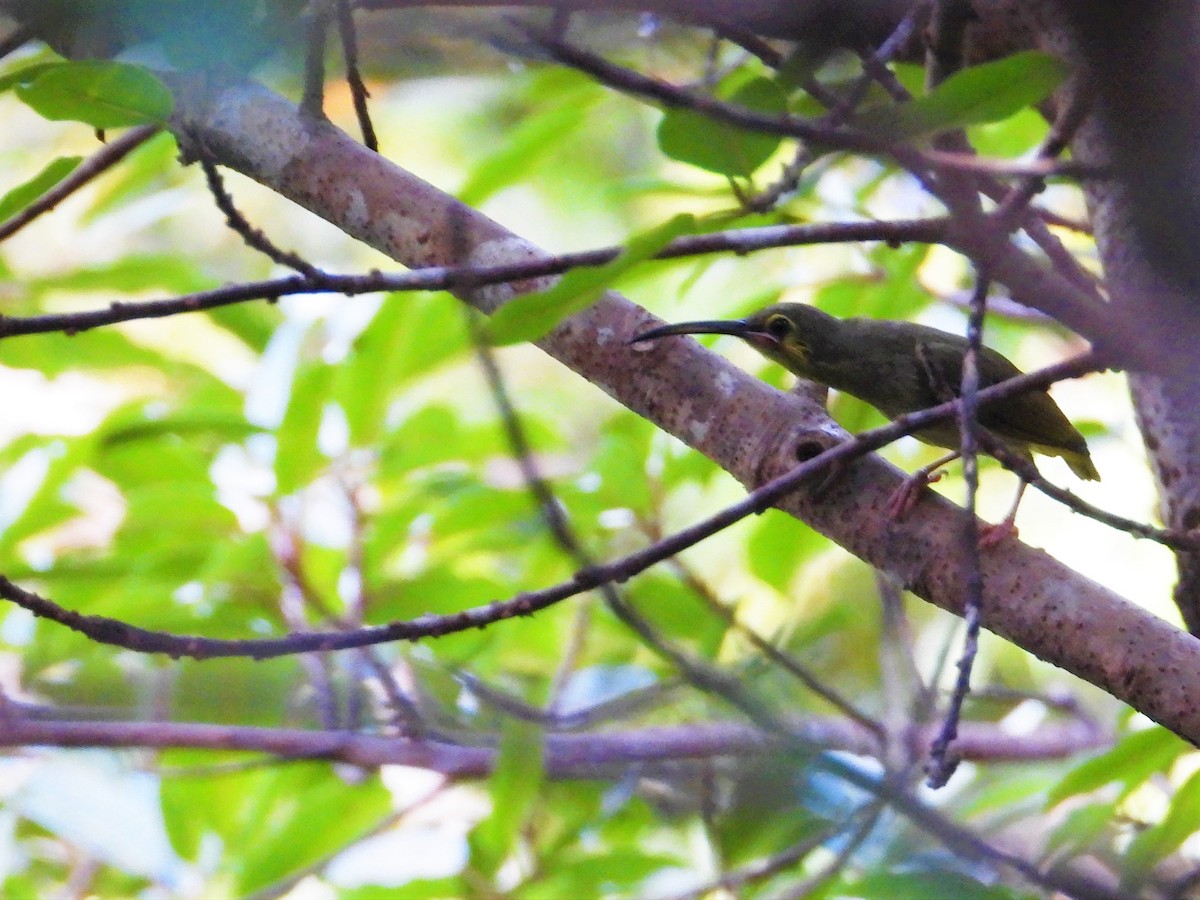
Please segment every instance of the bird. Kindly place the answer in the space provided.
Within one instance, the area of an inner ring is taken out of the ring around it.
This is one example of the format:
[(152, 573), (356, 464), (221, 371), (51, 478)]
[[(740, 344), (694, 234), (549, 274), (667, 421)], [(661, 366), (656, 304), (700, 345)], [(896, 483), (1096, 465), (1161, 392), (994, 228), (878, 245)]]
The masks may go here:
[[(859, 398), (892, 420), (960, 396), (963, 361), (970, 344), (965, 337), (917, 323), (865, 318), (838, 318), (807, 304), (777, 302), (743, 319), (682, 322), (650, 329), (631, 338), (630, 345), (677, 335), (713, 333), (737, 336), (796, 375)], [(1035, 389), (984, 404), (978, 410), (978, 424), (1005, 449), (1032, 464), (1032, 452), (1063, 459), (1076, 476), (1087, 481), (1101, 479), (1084, 438), (1045, 389)], [(941, 476), (934, 472), (960, 456), (961, 437), (957, 421), (948, 420), (914, 431), (913, 436), (928, 444), (952, 451), (911, 475), (887, 505), (894, 518), (903, 518), (918, 501), (920, 489)], [(1023, 374), (1020, 369), (1001, 353), (981, 346), (978, 358), (980, 390)], [(1003, 522), (982, 532), (981, 545), (988, 546), (1015, 532), (1015, 515), (1027, 483), (1022, 477), (1014, 504)]]

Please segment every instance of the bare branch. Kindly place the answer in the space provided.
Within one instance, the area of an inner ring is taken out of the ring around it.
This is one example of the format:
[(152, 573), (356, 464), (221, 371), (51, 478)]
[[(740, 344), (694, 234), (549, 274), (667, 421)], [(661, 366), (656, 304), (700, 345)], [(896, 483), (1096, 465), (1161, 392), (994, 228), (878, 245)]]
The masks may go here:
[[(259, 752), (289, 759), (327, 759), (371, 768), (391, 764), (412, 765), (457, 777), (482, 777), (490, 772), (497, 751), (485, 746), (465, 746), (441, 741), (361, 734), (339, 730), (319, 731), (156, 721), (134, 722), (57, 721), (17, 715), (8, 720), (0, 736), (0, 746), (22, 746), (166, 748), (178, 747)], [(576, 735), (552, 734), (545, 736), (547, 773), (553, 778), (605, 778), (605, 769), (632, 764), (736, 757), (748, 759), (778, 754), (784, 745), (780, 738), (746, 725), (726, 723), (682, 725)], [(1109, 736), (1084, 722), (1066, 722), (1042, 727), (1035, 735), (1015, 735), (992, 723), (965, 723), (960, 746), (966, 759), (994, 762), (1067, 758), (1084, 750), (1105, 746)], [(794, 731), (829, 749), (863, 752), (873, 741), (859, 726), (836, 717), (815, 717), (791, 722)], [(928, 732), (919, 729), (910, 736), (916, 746), (928, 741)]]
[(377, 136), (371, 119), (367, 102), (369, 95), (359, 68), (356, 25), (354, 21), (351, 0), (333, 0), (336, 4), (337, 21), (348, 83), (364, 144), (368, 149), (378, 152), (379, 148)]
[(217, 166), (200, 140), (190, 140), (190, 148), (197, 156), (205, 177), (208, 188), (218, 208), (225, 216), (227, 224), (250, 247), (265, 255), (278, 264), (295, 270), (311, 281), (318, 281), (325, 274), (295, 253), (278, 248), (262, 230), (254, 227), (236, 207)]
[[(290, 276), (258, 282), (248, 282), (159, 300), (113, 303), (105, 309), (22, 317), (0, 316), (0, 339), (13, 336), (58, 332), (73, 334), (126, 321), (166, 317), (259, 300), (273, 302), (284, 296), (326, 293), (337, 293), (349, 296), (381, 292), (456, 290), (530, 281), (582, 267), (600, 266), (617, 258), (625, 249), (619, 245), (496, 265), (430, 266), (403, 273), (334, 274), (313, 270), (313, 275)], [(895, 245), (910, 242), (938, 242), (945, 229), (945, 219), (921, 219), (886, 222), (852, 222), (770, 226), (732, 230), (679, 238), (671, 242), (653, 258), (665, 260), (721, 252), (745, 255), (763, 250), (813, 244), (880, 241)]]
[(966, 628), (963, 650), (958, 663), (959, 674), (940, 731), (932, 743), (927, 771), (929, 785), (938, 789), (947, 783), (957, 767), (957, 754), (952, 755), (952, 745), (957, 735), (963, 705), (970, 688), (970, 677), (978, 649), (984, 588), (980, 554), (980, 531), (976, 514), (976, 503), (979, 484), (978, 471), (978, 437), (981, 430), (978, 417), (979, 372), (978, 359), (982, 345), (982, 332), (990, 282), (983, 273), (978, 273), (972, 299), (967, 335), (969, 344), (962, 360), (961, 382), (960, 445), (966, 491), (963, 526), (961, 532), (966, 571), (965, 579), (966, 593), (963, 610)]

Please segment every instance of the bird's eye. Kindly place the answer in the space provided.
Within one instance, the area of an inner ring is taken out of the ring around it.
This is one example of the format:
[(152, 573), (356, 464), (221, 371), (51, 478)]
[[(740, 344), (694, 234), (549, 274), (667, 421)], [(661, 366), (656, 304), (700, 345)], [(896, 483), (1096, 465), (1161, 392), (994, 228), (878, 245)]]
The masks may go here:
[(791, 330), (791, 324), (787, 317), (782, 315), (776, 315), (767, 320), (766, 327), (767, 333), (778, 340), (782, 340), (787, 337)]

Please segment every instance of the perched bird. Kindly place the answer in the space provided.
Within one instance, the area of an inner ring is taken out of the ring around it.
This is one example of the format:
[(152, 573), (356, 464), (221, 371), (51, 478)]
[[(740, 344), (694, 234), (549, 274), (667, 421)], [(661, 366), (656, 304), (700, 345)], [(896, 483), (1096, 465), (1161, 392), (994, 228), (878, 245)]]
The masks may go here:
[[(913, 323), (859, 318), (839, 319), (813, 307), (796, 303), (779, 303), (740, 320), (684, 322), (652, 329), (634, 337), (630, 343), (655, 340), (672, 335), (707, 333), (736, 335), (798, 376), (858, 397), (891, 419), (937, 405), (960, 394), (962, 365), (969, 342), (961, 336)], [(988, 433), (1011, 452), (1032, 462), (1032, 452), (1061, 457), (1078, 477), (1089, 480), (1100, 479), (1084, 439), (1045, 390), (1033, 390), (981, 405), (977, 420)], [(957, 421), (950, 420), (913, 432), (919, 440), (953, 451), (915, 473), (893, 499), (890, 509), (899, 518), (915, 503), (920, 488), (936, 478), (931, 473), (959, 456), (960, 436)], [(1023, 374), (1013, 363), (999, 353), (984, 346), (977, 360), (981, 389)], [(1025, 484), (1023, 480), (1014, 505), (1003, 523), (985, 535), (983, 543), (993, 543), (1015, 530), (1012, 525)]]

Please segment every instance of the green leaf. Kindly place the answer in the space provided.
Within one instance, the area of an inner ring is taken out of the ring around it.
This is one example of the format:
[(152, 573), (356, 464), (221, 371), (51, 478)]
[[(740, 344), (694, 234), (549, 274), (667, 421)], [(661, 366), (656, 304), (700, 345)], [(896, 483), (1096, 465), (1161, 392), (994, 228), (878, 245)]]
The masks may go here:
[[(217, 724), (271, 726), (278, 723), (272, 711), (288, 704), (300, 667), (297, 661), (273, 660), (266, 664), (242, 659), (233, 659), (222, 663), (218, 677), (211, 666), (192, 660), (181, 660), (173, 673), (181, 690), (174, 710), (180, 717)], [(223, 620), (231, 610), (223, 610), (215, 619)], [(206, 636), (217, 637), (213, 630), (205, 629)], [(220, 633), (233, 635), (233, 628)], [(243, 598), (239, 597), (234, 605), (242, 604)], [(229, 624), (221, 620), (220, 626)]]
[(691, 214), (680, 214), (662, 225), (634, 237), (620, 256), (606, 265), (575, 270), (566, 274), (552, 287), (546, 290), (517, 297), (500, 308), (490, 319), (487, 330), (492, 344), (499, 346), (537, 340), (549, 332), (563, 320), (592, 305), (607, 288), (623, 273), (656, 254), (673, 239), (696, 231), (696, 220)]
[(104, 129), (166, 121), (173, 109), (173, 99), (169, 91), (158, 78), (142, 67), (117, 62), (97, 61), (80, 61), (51, 65), (36, 73), (32, 80), (19, 82), (16, 89), (17, 96), (45, 118), (56, 121), (66, 120), (83, 122), (95, 128)]
[(30, 287), (36, 294), (51, 290), (95, 292), (101, 291), (138, 292), (153, 290), (163, 290), (175, 293), (193, 293), (215, 287), (219, 283), (202, 272), (194, 260), (182, 256), (165, 254), (130, 254), (108, 263), (65, 270), (30, 281)]
[[(482, 461), (488, 457), (508, 452), (499, 430), (491, 424), (481, 426), (467, 425), (461, 420), (461, 412), (447, 405), (431, 404), (406, 417), (379, 446), (381, 457), (379, 471), (381, 479), (407, 479), (413, 470), (448, 462)], [(543, 446), (545, 442), (539, 433), (534, 446)]]
[[(876, 872), (853, 883), (846, 895), (867, 900), (1011, 900), (1028, 895), (1018, 894), (1013, 889), (1000, 885), (986, 885), (961, 873), (950, 871), (933, 871), (921, 873), (891, 872)], [(841, 895), (842, 891), (835, 891), (835, 895)]]
[[(519, 900), (560, 900), (571, 897), (646, 896), (643, 891), (636, 890), (647, 877), (663, 869), (682, 865), (686, 862), (680, 858), (635, 846), (589, 853), (579, 851), (561, 855), (537, 881), (522, 887)], [(619, 892), (613, 890), (618, 887), (627, 889)]]
[[(231, 881), (224, 893), (246, 897), (349, 846), (379, 824), (391, 811), (390, 795), (375, 776), (346, 782), (329, 765), (320, 763), (294, 763), (290, 766), (220, 774), (214, 777), (177, 776), (163, 781), (164, 810), (174, 846), (189, 857), (200, 851), (199, 835), (216, 834), (226, 848), (222, 874)], [(196, 752), (185, 752), (173, 757), (196, 763), (205, 758)]]
[(371, 322), (355, 341), (350, 352), (337, 370), (332, 395), (344, 410), (353, 442), (360, 446), (379, 439), (385, 430), (388, 409), (401, 389), (412, 379), (428, 374), (463, 352), (467, 345), (463, 306), (444, 293), (419, 295), (398, 293), (387, 295)]
[(44, 167), (36, 176), (7, 192), (0, 200), (0, 220), (4, 220), (27, 207), (61, 181), (78, 166), (83, 158), (77, 156), (57, 157)]
[(1161, 727), (1152, 727), (1129, 735), (1111, 750), (1084, 763), (1070, 772), (1048, 793), (1046, 806), (1050, 808), (1067, 798), (1094, 790), (1112, 782), (1120, 782), (1124, 785), (1120, 796), (1126, 795), (1152, 775), (1166, 770), (1179, 755), (1191, 749), (1182, 739)]
[(23, 66), (0, 77), (0, 92), (6, 91), (31, 82), (41, 73), (62, 64), (55, 54), (55, 61), (38, 63)]
[(1123, 820), (1117, 813), (1116, 804), (1103, 803), (1084, 806), (1070, 812), (1063, 821), (1051, 834), (1046, 843), (1046, 855), (1062, 856), (1080, 854), (1103, 834)]
[(398, 900), (442, 900), (449, 897), (466, 897), (471, 896), (473, 888), (468, 886), (471, 880), (455, 876), (437, 879), (417, 879), (405, 882), (400, 888), (390, 885), (383, 887), (374, 884), (349, 889), (340, 888), (335, 895), (341, 900), (378, 900), (382, 897), (394, 897)]
[[(747, 178), (774, 154), (782, 139), (779, 135), (748, 131), (712, 118), (692, 109), (672, 108), (665, 113), (657, 132), (658, 145), (663, 153), (669, 157), (724, 176)], [(725, 99), (729, 103), (768, 115), (784, 115), (787, 111), (786, 95), (774, 81), (764, 78), (755, 78), (743, 84)]]
[(692, 650), (708, 659), (714, 658), (721, 647), (729, 627), (722, 617), (706, 609), (694, 590), (675, 579), (649, 572), (629, 587), (629, 597), (636, 603), (639, 613), (662, 636)]
[(281, 319), (281, 314), (274, 304), (262, 302), (229, 305), (208, 311), (204, 314), (219, 327), (235, 336), (252, 349), (260, 353), (265, 350)]
[[(605, 497), (612, 503), (618, 503), (639, 512), (650, 512), (653, 508), (651, 485), (647, 472), (647, 464), (655, 431), (654, 426), (639, 416), (622, 412), (612, 417), (604, 426), (592, 468), (601, 477)], [(691, 457), (700, 455), (688, 450)]]
[(1200, 772), (1195, 772), (1174, 796), (1166, 816), (1160, 823), (1136, 835), (1128, 848), (1123, 883), (1127, 886), (1137, 883), (1154, 865), (1179, 848), (1183, 842), (1196, 833), (1200, 815)]
[(799, 568), (828, 545), (816, 532), (793, 518), (769, 509), (751, 532), (746, 549), (748, 565), (753, 574), (782, 593), (787, 593), (792, 580)]
[(68, 479), (84, 465), (92, 452), (93, 440), (89, 437), (58, 440), (42, 448), (32, 448), (11, 461), (5, 460), (4, 476), (0, 478), (0, 487), (7, 486), (6, 480), (20, 474), (23, 482), (22, 489), (30, 491), (23, 509), (9, 511), (13, 518), (7, 525), (0, 523), (0, 554), (7, 554), (23, 539), (60, 523), (78, 511), (75, 506), (62, 500), (61, 492)]
[(587, 123), (587, 110), (605, 96), (592, 82), (572, 77), (557, 82), (559, 90), (547, 92), (541, 106), (532, 108), (516, 122), (506, 129), (503, 140), (497, 144), (493, 152), (473, 168), (466, 183), (458, 192), (459, 200), (476, 208), (497, 192), (524, 179), (543, 164), (547, 156), (560, 148), (563, 141)]
[(275, 468), (278, 492), (282, 495), (290, 493), (305, 485), (313, 478), (327, 459), (318, 447), (318, 434), (335, 371), (334, 367), (319, 362), (302, 367), (293, 382), (288, 408), (278, 429)]
[(875, 107), (866, 110), (855, 120), (858, 126), (889, 139), (901, 139), (1002, 120), (1046, 98), (1064, 79), (1069, 71), (1067, 65), (1056, 57), (1037, 51), (1025, 51), (991, 62), (961, 70), (924, 96), (899, 106)]
[(496, 766), (490, 782), (492, 806), (491, 815), (479, 824), (472, 835), (472, 864), (493, 875), (511, 854), (522, 828), (538, 800), (544, 774), (542, 762), (543, 747), (540, 729), (510, 718), (503, 731)]
[(84, 215), (84, 222), (90, 222), (104, 214), (118, 211), (137, 198), (156, 192), (168, 192), (175, 187), (179, 168), (178, 163), (179, 149), (174, 135), (164, 129), (123, 158), (119, 168), (110, 171), (102, 182), (96, 183), (90, 195), (94, 198), (91, 206)]
[(969, 139), (976, 152), (984, 156), (1013, 158), (1034, 150), (1045, 137), (1049, 127), (1045, 118), (1036, 108), (1031, 107), (1021, 110), (1000, 122), (984, 123), (970, 127)]

